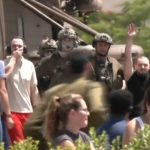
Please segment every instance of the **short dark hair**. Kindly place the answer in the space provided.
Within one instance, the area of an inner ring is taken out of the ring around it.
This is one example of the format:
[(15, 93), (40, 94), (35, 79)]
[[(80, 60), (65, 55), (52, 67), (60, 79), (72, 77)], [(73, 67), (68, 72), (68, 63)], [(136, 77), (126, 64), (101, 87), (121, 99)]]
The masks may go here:
[(122, 116), (129, 112), (130, 110), (131, 109), (132, 109), (133, 100), (133, 96), (130, 91), (126, 90), (117, 90), (112, 92), (111, 92), (108, 97), (108, 101), (110, 106), (110, 110), (111, 114), (115, 115)]
[(14, 39), (22, 39), (24, 41), (23, 37), (19, 35), (16, 35), (12, 37), (11, 41)]
[(94, 55), (92, 51), (86, 50), (75, 50), (69, 53), (71, 54), (69, 56), (70, 66), (73, 73), (82, 73), (84, 70), (85, 65), (90, 62), (91, 62), (94, 57)]
[[(27, 50), (28, 52), (27, 47), (28, 46), (26, 46), (22, 37), (17, 35), (16, 36), (12, 36), (14, 37), (12, 38), (10, 43), (12, 42), (13, 39), (21, 39), (22, 40), (24, 45), (23, 46), (23, 53), (26, 54), (27, 54)], [(5, 49), (6, 53), (6, 55), (11, 55), (12, 54), (11, 45), (12, 44), (8, 44), (10, 45), (7, 45)]]

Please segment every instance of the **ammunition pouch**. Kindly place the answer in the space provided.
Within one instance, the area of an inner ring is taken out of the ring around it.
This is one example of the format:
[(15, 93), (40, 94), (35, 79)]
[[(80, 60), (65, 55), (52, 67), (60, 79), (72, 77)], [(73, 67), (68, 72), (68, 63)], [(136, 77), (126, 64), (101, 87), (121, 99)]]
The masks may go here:
[(44, 92), (42, 91), (46, 91), (49, 87), (51, 80), (51, 78), (47, 75), (43, 76), (41, 77), (43, 78), (38, 79), (38, 89), (40, 94)]
[(105, 83), (109, 90), (112, 89), (113, 83), (113, 76), (112, 63), (109, 62), (106, 66), (104, 63), (98, 63), (96, 64), (95, 73), (96, 81), (99, 81)]

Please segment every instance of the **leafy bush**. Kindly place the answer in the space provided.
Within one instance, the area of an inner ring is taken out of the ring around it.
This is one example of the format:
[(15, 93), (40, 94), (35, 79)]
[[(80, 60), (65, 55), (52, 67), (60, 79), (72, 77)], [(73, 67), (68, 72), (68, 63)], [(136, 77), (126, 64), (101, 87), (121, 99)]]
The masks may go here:
[[(146, 125), (144, 129), (144, 130), (138, 132), (137, 134), (132, 140), (129, 144), (130, 145), (126, 145), (122, 148), (120, 147), (121, 143), (120, 138), (115, 139), (112, 143), (111, 148), (111, 150), (150, 150), (150, 126)], [(91, 127), (90, 133), (91, 139), (92, 139), (95, 146), (96, 150), (107, 150), (108, 148), (108, 143), (107, 145), (108, 138), (105, 132), (101, 135), (102, 136), (97, 137), (94, 129), (92, 128)], [(38, 144), (39, 142), (32, 139), (32, 138), (28, 138), (22, 142), (16, 144), (12, 146), (11, 145), (9, 150), (38, 150)], [(76, 144), (76, 149), (79, 150), (90, 150), (90, 149), (89, 145), (84, 144), (80, 141), (77, 141)], [(50, 150), (61, 150), (61, 148), (59, 147), (56, 149), (52, 148), (51, 144), (49, 144)], [(4, 146), (1, 142), (0, 146), (0, 150), (4, 150)], [(64, 150), (68, 150), (70, 149), (66, 149)]]
[(132, 140), (129, 144), (130, 145), (126, 145), (123, 149), (124, 150), (150, 150), (150, 126), (146, 125), (145, 129), (143, 131), (139, 131), (138, 133)]
[(27, 139), (21, 142), (15, 144), (9, 147), (11, 148), (8, 150), (38, 150), (38, 145), (39, 141), (36, 141), (31, 138), (27, 138)]

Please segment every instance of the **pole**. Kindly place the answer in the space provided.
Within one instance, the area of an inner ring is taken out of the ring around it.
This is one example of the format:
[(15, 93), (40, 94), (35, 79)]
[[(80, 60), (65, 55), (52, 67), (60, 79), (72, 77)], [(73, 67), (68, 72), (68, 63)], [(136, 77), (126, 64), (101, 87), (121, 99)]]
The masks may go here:
[(58, 28), (63, 29), (63, 26), (58, 23), (52, 19), (47, 15), (45, 14), (41, 11), (36, 8), (32, 5), (27, 2), (28, 1), (22, 0), (16, 0), (18, 1), (28, 9), (29, 9), (40, 17), (46, 21), (46, 22), (51, 23), (57, 26)]
[(6, 38), (5, 35), (5, 30), (4, 15), (3, 0), (0, 0), (0, 37), (1, 35), (0, 41), (1, 39), (0, 44), (0, 58), (3, 59), (4, 57), (4, 51), (6, 42), (5, 39)]
[(82, 30), (93, 36), (96, 36), (94, 35), (98, 33), (98, 32), (92, 29), (86, 25), (80, 22), (74, 18), (75, 19), (72, 19), (66, 15), (65, 11), (62, 15), (59, 11), (54, 10), (52, 7), (48, 7), (45, 5), (37, 1), (33, 0), (29, 0), (27, 1), (33, 4), (33, 5), (37, 7), (42, 9), (43, 10), (44, 10), (49, 13), (51, 14), (49, 15), (53, 15), (70, 24), (80, 29), (81, 30)]

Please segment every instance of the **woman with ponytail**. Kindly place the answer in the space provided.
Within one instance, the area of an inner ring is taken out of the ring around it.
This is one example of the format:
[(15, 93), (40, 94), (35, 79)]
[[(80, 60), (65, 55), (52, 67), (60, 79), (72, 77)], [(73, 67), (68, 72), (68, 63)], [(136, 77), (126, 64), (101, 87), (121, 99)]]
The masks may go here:
[(69, 149), (75, 149), (75, 144), (74, 146), (75, 141), (80, 139), (83, 142), (91, 145), (91, 149), (93, 149), (93, 146), (88, 135), (80, 130), (81, 129), (87, 127), (88, 123), (88, 120), (89, 112), (86, 104), (82, 97), (78, 94), (70, 94), (60, 97), (54, 97), (51, 102), (50, 102), (45, 114), (45, 120), (43, 126), (43, 134), (46, 139), (52, 141), (52, 145), (55, 147), (59, 146), (62, 147), (69, 147)]

